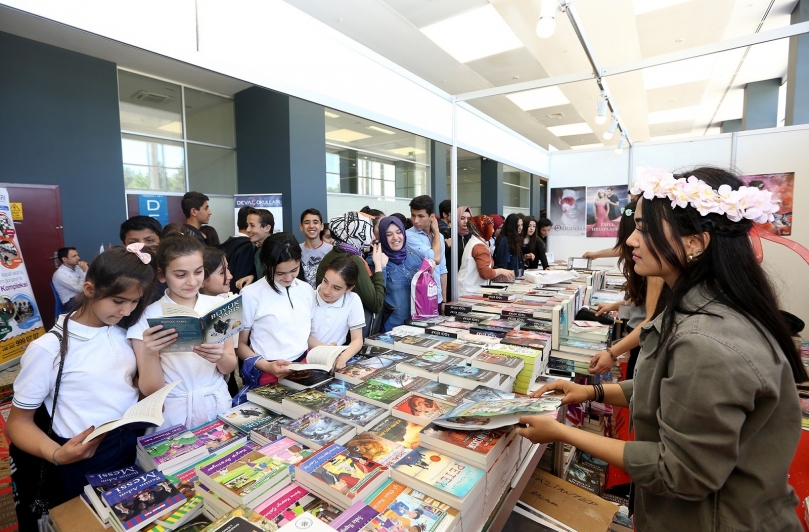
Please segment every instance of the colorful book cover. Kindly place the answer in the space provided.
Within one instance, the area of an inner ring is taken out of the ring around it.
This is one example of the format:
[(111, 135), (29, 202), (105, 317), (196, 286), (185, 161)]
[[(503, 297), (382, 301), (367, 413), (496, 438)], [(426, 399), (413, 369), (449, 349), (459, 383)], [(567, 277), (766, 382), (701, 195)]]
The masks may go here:
[(246, 434), (220, 420), (215, 420), (191, 430), (197, 436), (202, 444), (206, 446), (210, 454), (215, 454), (220, 450), (228, 446), (233, 444), (237, 441), (246, 439)]
[(485, 477), (485, 471), (458, 461), (438, 452), (420, 447), (412, 450), (408, 455), (392, 467), (398, 471), (410, 477), (442, 490), (458, 498), (463, 498), (470, 493), (477, 483)]
[(346, 423), (360, 426), (364, 426), (373, 421), (387, 411), (387, 410), (354, 398), (346, 397), (345, 398), (337, 399), (331, 404), (322, 409), (321, 411), (331, 414)]
[(455, 357), (445, 353), (427, 352), (422, 355), (403, 362), (399, 367), (405, 368), (418, 368), (431, 373), (436, 373), (450, 366), (463, 363), (462, 357)]
[(415, 389), (414, 392), (448, 402), (452, 403), (456, 405), (461, 403), (470, 391), (463, 388), (442, 383), (435, 381), (430, 381)]
[(339, 517), (342, 513), (343, 509), (338, 507), (323, 499), (316, 499), (304, 507), (304, 511), (310, 513), (320, 521), (326, 524), (329, 524)]
[(267, 519), (280, 526), (287, 524), (300, 514), (304, 513), (304, 507), (316, 500), (304, 487), (293, 483), (254, 509)]
[(440, 417), (448, 413), (454, 409), (456, 405), (433, 398), (425, 397), (415, 394), (413, 394), (393, 406), (392, 411), (397, 411), (412, 416), (422, 418), (427, 421)]
[(367, 336), (366, 341), (374, 342), (376, 346), (383, 345), (390, 345), (391, 349), (393, 347), (394, 341), (395, 336), (389, 333), (376, 333), (378, 334)]
[(152, 519), (186, 499), (184, 495), (159, 472), (154, 470), (128, 480), (101, 495), (105, 503), (111, 510), (115, 517), (123, 526), (127, 530)]
[(353, 396), (359, 396), (359, 398), (365, 398), (389, 405), (393, 403), (397, 400), (410, 393), (410, 391), (372, 380), (369, 380), (353, 388), (350, 393)]
[(460, 321), (459, 322), (456, 317), (456, 321), (447, 321), (441, 324), (442, 327), (453, 328), (451, 329), (469, 330), (473, 325), (473, 324)]
[(334, 398), (341, 398), (345, 397), (347, 391), (353, 388), (353, 385), (344, 381), (336, 379), (332, 379), (332, 380), (322, 384), (314, 388), (315, 390), (320, 391)]
[(403, 530), (417, 530), (421, 532), (433, 532), (437, 530), (447, 530), (452, 528), (448, 522), (458, 519), (458, 510), (441, 501), (435, 499), (393, 480), (388, 480), (374, 495), (368, 503), (375, 510), (379, 512), (379, 517), (383, 520), (382, 527), (387, 528), (400, 523)]
[(400, 343), (407, 346), (411, 346), (426, 349), (428, 349), (440, 343), (440, 341), (430, 339), (419, 336), (407, 336), (398, 341)]
[(296, 465), (304, 460), (314, 452), (293, 439), (287, 437), (283, 437), (266, 446), (262, 447), (257, 451), (276, 460), (292, 466)]
[(420, 433), (423, 427), (420, 425), (398, 418), (392, 416), (388, 416), (379, 423), (370, 429), (371, 432), (383, 438), (406, 448), (413, 449), (419, 446), (420, 442)]
[(479, 322), (480, 325), (501, 328), (510, 331), (520, 328), (525, 322), (519, 320), (501, 319), (494, 318), (490, 318)]
[(274, 441), (282, 437), (282, 428), (286, 427), (294, 421), (294, 419), (284, 416), (279, 416), (266, 423), (251, 430), (251, 435), (255, 434), (270, 441)]
[(205, 530), (209, 532), (277, 532), (278, 526), (259, 513), (245, 506), (238, 506), (232, 510), (211, 523)]
[(141, 468), (135, 465), (104, 473), (90, 474), (84, 475), (89, 485), (92, 486), (100, 498), (103, 493), (136, 476), (143, 474)]
[(434, 347), (435, 351), (440, 351), (444, 353), (450, 353), (454, 355), (465, 357), (469, 357), (480, 351), (480, 346), (470, 345), (457, 341), (455, 342), (444, 342), (439, 344)]
[(205, 446), (205, 442), (201, 440), (198, 436), (189, 430), (187, 430), (173, 436), (169, 439), (163, 440), (144, 449), (154, 461), (155, 465), (160, 465), (196, 450)]
[(509, 345), (505, 345), (501, 343), (500, 345), (494, 345), (489, 347), (488, 350), (491, 353), (508, 355), (512, 356), (537, 357), (541, 356), (542, 350), (528, 347)]
[(278, 415), (261, 406), (251, 402), (245, 402), (217, 415), (219, 419), (237, 428), (243, 432), (247, 433), (254, 428), (268, 422), (278, 416)]
[(422, 377), (413, 376), (396, 370), (396, 369), (389, 368), (384, 370), (379, 371), (373, 375), (372, 380), (390, 385), (399, 388), (405, 388), (410, 390), (427, 382), (429, 380)]
[[(360, 493), (380, 477), (388, 477), (388, 468), (376, 462), (365, 459), (350, 453), (341, 445), (331, 444), (325, 448), (331, 448), (328, 452), (324, 453), (316, 460), (306, 460), (298, 467), (314, 479), (323, 483), (331, 489), (351, 500), (355, 499)], [(318, 456), (316, 452), (311, 458)]]
[(358, 501), (346, 510), (336, 519), (331, 522), (329, 526), (338, 532), (360, 532), (378, 516), (379, 512), (367, 505), (362, 501)]
[(486, 401), (503, 399), (508, 400), (516, 398), (514, 393), (501, 390), (481, 385), (472, 390), (463, 398), (464, 402), (475, 403)]
[(287, 400), (311, 411), (317, 411), (327, 406), (333, 402), (335, 398), (321, 391), (313, 389), (309, 389), (300, 392), (286, 398)]
[(390, 349), (382, 347), (369, 345), (364, 345), (357, 354), (359, 356), (366, 357), (370, 357), (382, 355), (390, 351)]
[(499, 375), (498, 373), (470, 366), (459, 365), (446, 368), (442, 373), (462, 378), (480, 383), (489, 383), (493, 379)]
[[(352, 365), (348, 365), (341, 369), (335, 371), (336, 380), (340, 380), (340, 376), (343, 376), (360, 380), (364, 380), (379, 369), (369, 364), (365, 365), (361, 363), (357, 363)], [(391, 361), (388, 365), (392, 364)]]
[(203, 504), (203, 498), (199, 495), (195, 495), (183, 505), (178, 508), (170, 515), (162, 519), (158, 519), (158, 522), (165, 526), (167, 525), (173, 529), (178, 522), (185, 518), (188, 514), (192, 512)]
[(295, 420), (286, 427), (286, 430), (300, 437), (322, 446), (338, 439), (355, 428), (352, 426), (333, 419), (318, 412), (311, 412)]
[(254, 449), (246, 454), (235, 455), (232, 453), (200, 469), (202, 473), (218, 484), (225, 488), (241, 500), (252, 499), (251, 494), (263, 491), (289, 476), (289, 469), (288, 465), (264, 454), (258, 450)]
[(524, 363), (522, 359), (504, 355), (493, 354), (489, 352), (483, 352), (472, 357), (472, 361), (476, 361), (488, 364), (496, 365), (508, 369), (515, 369), (519, 367)]
[(451, 446), (475, 452), (483, 456), (488, 455), (506, 435), (504, 431), (496, 430), (466, 431), (450, 429), (431, 424), (422, 431), (422, 434), (441, 441)]
[(170, 439), (175, 436), (187, 431), (187, 427), (181, 424), (179, 424), (167, 428), (161, 431), (148, 435), (142, 436), (137, 439), (138, 445), (144, 448), (151, 446), (161, 441)]
[(250, 392), (263, 398), (280, 404), (284, 397), (287, 397), (298, 392), (298, 390), (276, 383), (252, 389), (251, 388)]
[(410, 450), (398, 444), (383, 438), (369, 430), (358, 434), (343, 445), (351, 453), (367, 460), (372, 460), (381, 464), (390, 466), (405, 456)]
[(538, 398), (532, 398), (526, 397), (507, 400), (495, 400), (476, 403), (466, 403), (459, 406), (447, 414), (434, 420), (436, 424), (460, 429), (477, 427), (496, 428), (517, 423), (520, 416), (525, 415), (550, 414), (555, 412), (561, 404), (562, 394), (550, 396), (546, 395)]

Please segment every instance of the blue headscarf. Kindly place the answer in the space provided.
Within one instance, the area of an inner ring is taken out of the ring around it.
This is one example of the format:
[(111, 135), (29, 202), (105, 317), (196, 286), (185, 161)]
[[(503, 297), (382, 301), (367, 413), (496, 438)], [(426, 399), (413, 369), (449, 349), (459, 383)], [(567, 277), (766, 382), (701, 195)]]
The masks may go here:
[[(382, 250), (394, 264), (401, 265), (404, 261), (407, 255), (406, 242), (406, 232), (402, 223), (397, 217), (389, 216), (381, 220), (379, 224), (379, 238)], [(399, 228), (402, 233), (403, 243), (402, 247), (399, 251), (395, 251), (390, 248), (386, 234), (388, 229), (391, 224), (392, 224)]]

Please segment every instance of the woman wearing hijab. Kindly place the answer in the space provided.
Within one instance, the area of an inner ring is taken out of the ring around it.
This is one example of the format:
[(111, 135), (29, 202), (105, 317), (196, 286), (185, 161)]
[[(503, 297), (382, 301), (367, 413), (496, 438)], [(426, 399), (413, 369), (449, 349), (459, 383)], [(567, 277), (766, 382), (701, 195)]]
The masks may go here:
[[(382, 251), (389, 261), (383, 272), (386, 291), (384, 300), (385, 306), (384, 314), (390, 313), (383, 323), (380, 331), (387, 332), (404, 323), (411, 316), (411, 282), (421, 263), (417, 256), (407, 251), (406, 242), (406, 230), (403, 223), (396, 216), (389, 216), (381, 220), (378, 225), (380, 246)], [(370, 264), (375, 265), (374, 260), (369, 260)]]
[(492, 218), (494, 231), (492, 236), (488, 242), (491, 254), (493, 255), (495, 250), (496, 239), (498, 238), (505, 220), (503, 217), (498, 214), (493, 214), (489, 216)]
[(384, 270), (388, 262), (388, 257), (383, 253), (379, 244), (373, 246), (372, 254), (375, 267), (373, 274), (362, 256), (362, 251), (371, 246), (373, 238), (373, 217), (356, 211), (350, 211), (342, 216), (333, 218), (329, 222), (329, 227), (331, 234), (335, 241), (334, 247), (322, 260), (318, 268), (316, 276), (316, 285), (320, 286), (328, 264), (341, 257), (348, 257), (358, 266), (360, 273), (354, 292), (359, 296), (365, 310), (372, 314), (380, 312), (383, 306), (386, 291), (384, 277)]
[(514, 279), (514, 271), (502, 268), (493, 268), (494, 261), (490, 252), (488, 242), (492, 237), (494, 230), (492, 217), (485, 215), (470, 217), (467, 228), (470, 235), (461, 262), (459, 273), (458, 286), (459, 296), (478, 293), (480, 286), (499, 276), (509, 279)]

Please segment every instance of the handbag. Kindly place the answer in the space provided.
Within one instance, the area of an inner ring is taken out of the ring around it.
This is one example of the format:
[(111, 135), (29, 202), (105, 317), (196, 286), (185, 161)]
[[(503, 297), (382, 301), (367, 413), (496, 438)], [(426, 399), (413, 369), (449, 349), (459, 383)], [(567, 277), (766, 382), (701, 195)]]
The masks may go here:
[[(10, 453), (13, 464), (12, 471), (15, 502), (20, 532), (39, 529), (39, 522), (48, 515), (49, 509), (63, 502), (64, 496), (61, 492), (61, 479), (56, 465), (44, 459), (26, 453), (11, 443)], [(43, 403), (35, 412), (34, 422), (49, 438), (53, 438), (53, 419)], [(58, 337), (60, 345), (60, 361), (54, 391), (51, 413), (55, 413), (64, 365), (66, 353), (63, 336), (57, 331), (49, 331)], [(39, 474), (34, 485), (30, 472), (35, 471), (38, 466)]]

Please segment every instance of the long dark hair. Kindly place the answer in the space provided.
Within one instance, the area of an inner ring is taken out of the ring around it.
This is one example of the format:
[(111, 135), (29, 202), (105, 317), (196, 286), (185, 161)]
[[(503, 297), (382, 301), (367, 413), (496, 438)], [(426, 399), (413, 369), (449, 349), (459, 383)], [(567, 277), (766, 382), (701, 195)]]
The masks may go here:
[[(272, 235), (265, 239), (262, 245), (259, 256), (261, 262), (265, 269), (265, 278), (272, 289), (277, 293), (282, 293), (275, 283), (275, 271), (278, 264), (292, 260), (300, 263), (302, 259), (302, 255), (299, 243), (291, 233), (285, 232), (280, 232)], [(299, 278), (303, 270), (299, 269)]]
[(205, 246), (194, 237), (182, 234), (171, 234), (162, 238), (158, 247), (157, 254), (157, 266), (162, 275), (165, 275), (169, 264), (176, 259), (181, 257), (195, 254), (199, 254), (201, 260), (204, 256)]
[(221, 267), (225, 265), (226, 259), (226, 254), (221, 250), (215, 247), (209, 245), (204, 247), (203, 256), (203, 261), (204, 277), (206, 280)]
[[(664, 198), (642, 200), (642, 237), (658, 264), (666, 263), (679, 274), (672, 288), (660, 298), (656, 313), (663, 313), (660, 345), (666, 345), (676, 332), (675, 314), (710, 314), (701, 308), (688, 308), (683, 301), (686, 294), (695, 287), (703, 287), (713, 299), (745, 317), (770, 345), (777, 361), (777, 353), (764, 332), (769, 332), (785, 354), (797, 383), (809, 380), (785, 321), (777, 306), (778, 299), (771, 283), (760, 264), (756, 261), (751, 241), (747, 236), (753, 223), (747, 219), (734, 223), (722, 214), (712, 213), (702, 216), (694, 207), (672, 208), (670, 200)], [(728, 185), (736, 191), (744, 183), (734, 175), (723, 169), (708, 167), (702, 167), (675, 176), (675, 178), (695, 176), (716, 190), (722, 185)], [(710, 235), (710, 241), (702, 253), (687, 261), (682, 238), (706, 232)], [(671, 234), (666, 234), (667, 223)]]
[(346, 284), (346, 288), (352, 288), (356, 286), (358, 282), (359, 272), (359, 268), (347, 255), (336, 259), (332, 261), (326, 266), (325, 271), (333, 271), (339, 275)]
[(503, 225), (503, 228), (497, 240), (498, 243), (501, 239), (507, 239), (509, 249), (512, 254), (520, 254), (522, 249), (522, 236), (517, 232), (518, 224), (522, 217), (520, 214), (513, 213), (508, 215)]
[(634, 270), (634, 262), (632, 258), (633, 248), (627, 244), (627, 240), (635, 230), (635, 220), (634, 218), (637, 201), (630, 201), (622, 210), (622, 214), (619, 221), (617, 243), (616, 248), (619, 250), (618, 267), (622, 272), (626, 280), (622, 288), (626, 295), (628, 300), (641, 308), (645, 304), (646, 278), (638, 274)]
[[(524, 241), (526, 237), (528, 240), (527, 246), (531, 253), (536, 253), (537, 246), (537, 242), (539, 231), (539, 226), (537, 220), (532, 216), (524, 216), (523, 219), (523, 228), (522, 239)], [(535, 228), (533, 235), (528, 235), (528, 229), (531, 222), (534, 222)]]

